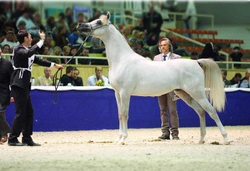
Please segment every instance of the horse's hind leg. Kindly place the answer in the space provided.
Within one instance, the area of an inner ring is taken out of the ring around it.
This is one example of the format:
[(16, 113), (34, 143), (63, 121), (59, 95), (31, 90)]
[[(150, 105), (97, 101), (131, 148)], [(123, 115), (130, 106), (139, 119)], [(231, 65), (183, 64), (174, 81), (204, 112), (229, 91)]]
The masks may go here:
[[(209, 102), (206, 97), (203, 98), (198, 97), (196, 98), (201, 100), (196, 101), (191, 97), (184, 91), (176, 91), (176, 94), (180, 96), (181, 98), (185, 98), (183, 100), (197, 112), (200, 117), (201, 129), (201, 136), (200, 143), (204, 142), (205, 130), (205, 115), (204, 110), (206, 111), (215, 122), (219, 129), (224, 139), (224, 144), (228, 145), (230, 143), (227, 137), (227, 133), (224, 128), (224, 127), (221, 122), (215, 109)], [(202, 109), (202, 112), (199, 111)], [(202, 95), (200, 96), (202, 97)], [(203, 135), (204, 133), (204, 137)]]
[(204, 138), (206, 134), (206, 128), (205, 113), (202, 107), (188, 94), (185, 91), (181, 90), (177, 90), (179, 91), (175, 91), (175, 92), (184, 102), (195, 110), (199, 117), (200, 121), (200, 137), (199, 144), (203, 144), (205, 142), (204, 139)]
[(227, 133), (225, 129), (224, 128), (223, 124), (222, 124), (216, 111), (214, 107), (209, 103), (207, 99), (205, 99), (200, 102), (200, 103), (203, 107), (204, 109), (215, 122), (219, 129), (224, 139), (224, 143), (225, 145), (229, 145), (230, 143), (227, 137)]

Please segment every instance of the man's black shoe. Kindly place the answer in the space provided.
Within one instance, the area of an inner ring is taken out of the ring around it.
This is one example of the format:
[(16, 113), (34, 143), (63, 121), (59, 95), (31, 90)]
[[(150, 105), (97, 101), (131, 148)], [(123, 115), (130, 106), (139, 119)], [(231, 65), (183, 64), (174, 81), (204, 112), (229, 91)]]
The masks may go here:
[(8, 140), (8, 145), (11, 146), (26, 146), (28, 145), (24, 143), (20, 143), (17, 138), (13, 138)]
[(26, 138), (22, 138), (22, 142), (28, 145), (29, 146), (41, 146), (41, 144), (35, 143), (32, 139), (28, 141), (26, 140), (24, 139)]
[(170, 136), (165, 134), (163, 134), (157, 138), (160, 138), (158, 139), (166, 140), (170, 140)]

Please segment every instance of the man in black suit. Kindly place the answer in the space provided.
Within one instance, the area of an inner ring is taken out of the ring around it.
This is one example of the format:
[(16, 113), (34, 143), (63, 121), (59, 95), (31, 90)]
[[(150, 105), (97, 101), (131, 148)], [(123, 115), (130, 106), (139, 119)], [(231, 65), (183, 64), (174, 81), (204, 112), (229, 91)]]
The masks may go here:
[(7, 106), (10, 104), (10, 87), (9, 89), (11, 74), (13, 70), (13, 69), (12, 65), (10, 61), (6, 59), (1, 56), (2, 52), (1, 47), (0, 50), (0, 143), (3, 143), (7, 141), (7, 135), (10, 131), (10, 127), (8, 123), (6, 121), (5, 111)]
[[(46, 60), (44, 60), (35, 55), (43, 45), (45, 37), (45, 32), (39, 32), (40, 39), (35, 45), (31, 46), (32, 38), (30, 33), (26, 30), (20, 30), (17, 35), (17, 38), (20, 44), (13, 49), (12, 65), (14, 70), (11, 76), (11, 91), (15, 101), (16, 114), (13, 122), (11, 131), (8, 142), (8, 145), (13, 146), (22, 146), (26, 145), (31, 146), (39, 146), (41, 145), (36, 143), (32, 140), (31, 136), (33, 132), (33, 119), (34, 113), (30, 96), (31, 83), (30, 83), (32, 67), (33, 63), (43, 66), (50, 67), (54, 67), (58, 69), (63, 69), (63, 66)], [(22, 139), (22, 143), (19, 142), (17, 138), (21, 135), (21, 131), (23, 135)]]

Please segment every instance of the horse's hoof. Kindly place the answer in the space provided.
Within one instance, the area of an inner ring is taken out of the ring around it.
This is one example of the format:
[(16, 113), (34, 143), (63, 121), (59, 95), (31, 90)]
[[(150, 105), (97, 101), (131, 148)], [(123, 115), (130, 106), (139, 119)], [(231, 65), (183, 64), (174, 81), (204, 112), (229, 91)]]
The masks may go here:
[(116, 144), (120, 145), (125, 145), (125, 142), (121, 142), (121, 141)]
[(204, 144), (206, 142), (204, 141), (199, 141), (199, 144)]
[(230, 145), (230, 142), (229, 141), (225, 141), (224, 144), (225, 145)]

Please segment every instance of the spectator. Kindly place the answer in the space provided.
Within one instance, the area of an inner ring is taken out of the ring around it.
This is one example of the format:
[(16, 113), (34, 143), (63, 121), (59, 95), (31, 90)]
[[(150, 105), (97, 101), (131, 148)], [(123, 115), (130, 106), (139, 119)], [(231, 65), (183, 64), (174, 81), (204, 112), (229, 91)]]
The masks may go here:
[(52, 86), (53, 84), (53, 75), (51, 75), (51, 68), (49, 67), (44, 67), (44, 75), (37, 78), (35, 85), (38, 86)]
[(101, 16), (101, 12), (97, 10), (94, 12), (94, 13), (93, 17), (88, 20), (88, 22), (90, 22), (94, 20), (99, 18)]
[(231, 82), (228, 80), (227, 80), (226, 76), (227, 78), (227, 71), (225, 70), (221, 70), (221, 73), (224, 84), (224, 87), (227, 87), (231, 85)]
[(53, 46), (51, 37), (49, 35), (47, 36), (46, 37), (44, 41), (44, 46), (48, 46), (49, 50), (49, 54), (53, 52)]
[(80, 72), (76, 67), (74, 70), (73, 76), (74, 82), (74, 86), (83, 86), (83, 81), (81, 77), (79, 77)]
[(236, 73), (232, 79), (230, 81), (232, 86), (233, 85), (238, 84), (240, 81), (242, 77), (241, 73)]
[[(148, 4), (149, 10), (149, 12), (143, 14), (143, 19), (144, 29), (146, 33), (146, 40), (148, 40), (149, 36), (153, 34), (155, 37), (155, 41), (153, 45), (156, 45), (159, 40), (161, 29), (162, 23), (163, 25), (163, 20), (161, 14), (155, 11), (152, 3), (150, 3)], [(147, 44), (150, 46), (152, 45)]]
[(150, 56), (150, 52), (147, 50), (143, 48), (143, 42), (142, 41), (138, 39), (135, 43), (135, 46), (133, 48), (134, 52), (135, 52), (140, 55), (144, 57), (149, 57)]
[(33, 21), (37, 28), (38, 29), (41, 31), (44, 31), (45, 33), (45, 30), (46, 32), (45, 27), (42, 23), (41, 19), (41, 15), (37, 12), (34, 14), (33, 15)]
[(92, 49), (92, 53), (105, 53), (105, 46), (101, 39), (94, 37), (91, 38)]
[(56, 33), (56, 25), (55, 18), (53, 16), (49, 16), (46, 21), (46, 23), (45, 30), (47, 35), (53, 40), (54, 40), (54, 36), (56, 35), (55, 31)]
[(196, 52), (191, 52), (191, 56), (190, 59), (195, 60), (199, 59), (198, 58), (198, 53)]
[[(7, 54), (11, 54), (11, 50), (9, 45), (7, 44), (6, 44), (2, 46), (2, 53)], [(6, 55), (2, 55), (3, 58), (10, 60), (10, 56)]]
[(95, 75), (93, 75), (89, 77), (88, 78), (87, 82), (87, 86), (97, 86), (95, 85), (101, 86), (97, 84), (101, 83), (101, 85), (107, 86), (108, 84), (108, 78), (102, 75), (102, 68), (101, 66), (97, 66), (96, 68), (95, 66)]
[(69, 27), (73, 22), (74, 20), (73, 19), (73, 14), (72, 9), (68, 7), (67, 9), (66, 7), (65, 14), (65, 19)]
[(16, 46), (19, 45), (19, 42), (17, 41), (15, 33), (12, 31), (8, 31), (6, 36), (5, 37), (5, 38), (1, 44), (2, 45), (8, 44), (9, 45), (11, 50)]
[(71, 34), (70, 34), (68, 38), (69, 42), (72, 46), (78, 46), (81, 45), (77, 42), (79, 38), (80, 38), (79, 33), (76, 28), (77, 27), (74, 27)]
[[(178, 116), (176, 100), (175, 97), (174, 92), (169, 92), (171, 93), (164, 94), (158, 97), (158, 101), (160, 109), (161, 121), (161, 125), (162, 135), (158, 138), (161, 139), (166, 140), (170, 139), (170, 131), (174, 140), (178, 140), (179, 138), (178, 136), (179, 132), (178, 127), (179, 129), (179, 120)], [(179, 60), (177, 59), (182, 57), (181, 56), (173, 53), (173, 48), (170, 40), (166, 38), (163, 38), (159, 43), (160, 54), (154, 57), (154, 61), (158, 61), (175, 60), (173, 59)], [(170, 130), (170, 123), (171, 123), (172, 128)], [(169, 123), (169, 116), (171, 122)], [(168, 112), (169, 110), (169, 114), (168, 116)]]
[(133, 30), (132, 33), (131, 37), (129, 39), (128, 43), (132, 48), (135, 47), (135, 44), (138, 39), (139, 39), (139, 35), (140, 31), (138, 30)]
[[(58, 18), (56, 22), (56, 26), (57, 28), (61, 25), (63, 25), (65, 28), (65, 36), (68, 37), (70, 33), (69, 26), (67, 23), (67, 21), (66, 21), (64, 13), (60, 13), (58, 16)], [(58, 34), (58, 32), (55, 33)], [(58, 31), (57, 29), (56, 31)]]
[[(78, 63), (83, 64), (91, 65), (91, 59), (78, 59)], [(89, 57), (89, 49), (87, 48), (83, 48), (82, 53), (81, 52), (80, 56)]]
[(18, 31), (23, 30), (27, 29), (26, 28), (26, 23), (22, 20), (18, 23), (17, 27)]
[[(49, 55), (54, 56), (61, 56), (62, 49), (58, 46), (56, 46), (53, 48), (53, 52)], [(59, 63), (61, 62), (61, 59), (59, 58), (51, 57), (47, 59), (52, 62)]]
[(61, 24), (57, 26), (57, 33), (54, 40), (55, 40), (55, 46), (58, 46), (62, 49), (65, 45), (69, 45), (70, 47), (70, 44), (67, 39), (66, 34), (66, 27), (63, 25)]
[[(63, 52), (62, 50), (61, 56), (70, 56), (70, 52), (71, 48), (70, 47), (66, 45), (66, 46), (63, 47)], [(70, 58), (61, 58), (61, 63), (66, 64), (69, 59)]]
[(74, 81), (73, 77), (74, 71), (75, 68), (71, 66), (67, 66), (66, 69), (66, 74), (63, 75), (60, 79), (60, 83), (64, 86), (74, 86)]
[(17, 22), (16, 23), (16, 27), (18, 27), (20, 21), (24, 21), (26, 24), (26, 28), (30, 33), (33, 37), (39, 37), (38, 30), (39, 32), (39, 28), (36, 25), (32, 20), (30, 17), (30, 15), (29, 8), (25, 8), (27, 9), (24, 9), (22, 16), (18, 18)]
[(11, 20), (15, 23), (16, 23), (18, 19), (22, 16), (24, 9), (26, 9), (28, 6), (29, 2), (27, 1), (15, 1), (15, 12), (14, 10), (11, 16)]
[(199, 55), (199, 58), (209, 58), (215, 61), (218, 61), (219, 60), (217, 55), (218, 54), (214, 52), (214, 47), (212, 42), (208, 43), (206, 43), (204, 48), (203, 49), (202, 53)]
[(238, 84), (238, 87), (241, 88), (250, 88), (250, 68), (248, 68), (247, 70), (246, 68), (245, 76), (246, 77), (242, 78)]
[[(241, 57), (242, 59), (243, 55), (240, 51), (240, 49), (237, 45), (235, 48), (234, 46), (234, 52), (230, 54), (230, 56), (232, 59), (232, 61), (239, 62), (241, 62)], [(236, 68), (240, 68), (241, 66), (241, 64), (234, 64), (235, 69)]]
[(8, 134), (11, 130), (9, 125), (6, 121), (6, 116), (5, 114), (6, 108), (10, 103), (10, 90), (9, 86), (10, 86), (11, 73), (13, 72), (13, 68), (11, 62), (8, 60), (1, 57), (1, 54), (2, 52), (0, 47), (0, 98), (1, 96), (0, 101), (0, 143), (3, 143), (7, 141), (8, 137), (7, 133)]
[(132, 32), (134, 30), (137, 30), (141, 32), (144, 32), (144, 26), (142, 18), (138, 18), (137, 21), (137, 25), (133, 28)]
[(122, 31), (122, 34), (124, 38), (125, 38), (128, 43), (129, 41), (130, 36), (131, 38), (131, 31), (130, 26), (125, 26)]
[(77, 22), (78, 24), (83, 23), (84, 23), (84, 13), (80, 12), (77, 14)]

